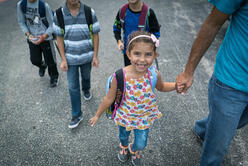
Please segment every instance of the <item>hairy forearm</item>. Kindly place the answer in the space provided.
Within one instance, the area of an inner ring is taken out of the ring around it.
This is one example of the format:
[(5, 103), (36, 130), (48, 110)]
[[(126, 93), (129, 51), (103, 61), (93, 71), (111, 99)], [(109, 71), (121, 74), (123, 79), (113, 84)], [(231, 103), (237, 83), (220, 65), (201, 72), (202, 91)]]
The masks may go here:
[(201, 59), (211, 44), (215, 38), (216, 35), (221, 27), (229, 16), (219, 11), (214, 7), (211, 13), (207, 18), (201, 28), (193, 44), (187, 64), (185, 69), (185, 73), (192, 75), (193, 75), (194, 72)]
[(219, 29), (220, 28), (214, 27), (213, 27), (207, 23), (205, 22), (203, 26), (193, 44), (188, 62), (184, 71), (190, 74), (193, 74), (195, 70), (201, 59), (211, 44), (215, 37)]

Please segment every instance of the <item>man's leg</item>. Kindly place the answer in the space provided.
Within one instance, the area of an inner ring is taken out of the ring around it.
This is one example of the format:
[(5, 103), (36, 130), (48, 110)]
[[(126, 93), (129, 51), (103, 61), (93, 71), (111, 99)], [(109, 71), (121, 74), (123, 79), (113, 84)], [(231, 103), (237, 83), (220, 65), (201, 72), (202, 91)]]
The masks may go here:
[(239, 122), (238, 129), (243, 127), (248, 124), (248, 106), (247, 106), (241, 117)]
[[(77, 65), (70, 65), (68, 66), (67, 77), (69, 89), (70, 98), (72, 109), (72, 121), (69, 125), (69, 128), (72, 128), (77, 127), (78, 123), (75, 122), (76, 121), (79, 119), (77, 118), (82, 116), (81, 107), (81, 96), (80, 92), (79, 75), (79, 66)], [(76, 124), (77, 125), (74, 125), (74, 121)], [(73, 124), (71, 124), (72, 122)]]
[[(200, 120), (196, 121), (194, 129), (194, 132), (199, 136), (201, 140), (204, 140), (206, 130), (207, 122), (208, 124), (208, 119), (211, 114), (211, 112), (209, 112), (209, 113), (208, 117), (204, 118)], [(211, 78), (208, 85), (208, 96), (209, 96), (213, 93), (209, 90), (211, 89), (212, 90), (214, 85), (213, 82), (214, 77), (211, 77)], [(212, 101), (210, 97), (208, 97), (208, 102), (209, 108), (212, 103)], [(210, 111), (211, 111), (212, 110), (208, 110)]]
[(40, 45), (36, 45), (28, 41), (29, 48), (30, 52), (30, 59), (31, 63), (39, 68), (39, 74), (42, 78), (43, 77), (45, 73), (46, 65), (44, 61), (42, 61), (42, 50)]
[(54, 48), (53, 41), (46, 41), (43, 43), (41, 43), (41, 46), (43, 53), (45, 61), (48, 66), (48, 72), (51, 79), (50, 83), (51, 87), (53, 87), (57, 86), (59, 73), (58, 72), (56, 62), (56, 56)]
[(82, 84), (82, 92), (83, 90), (85, 100), (90, 100), (92, 96), (90, 92), (91, 84), (91, 70), (92, 66), (91, 63), (87, 63), (87, 64), (80, 65), (81, 72), (81, 76), (82, 80), (81, 78)]
[(217, 166), (221, 165), (221, 163), (236, 132), (241, 117), (247, 106), (248, 100), (248, 96), (244, 93), (236, 90), (222, 83), (216, 79), (214, 75), (210, 81), (209, 92), (209, 106), (210, 112), (208, 118), (202, 151), (200, 165), (203, 166)]

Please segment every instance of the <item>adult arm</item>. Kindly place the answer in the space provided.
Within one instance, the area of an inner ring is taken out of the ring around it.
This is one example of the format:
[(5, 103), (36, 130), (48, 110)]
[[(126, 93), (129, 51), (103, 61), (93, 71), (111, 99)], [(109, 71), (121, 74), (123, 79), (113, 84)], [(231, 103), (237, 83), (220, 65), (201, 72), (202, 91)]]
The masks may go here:
[[(177, 85), (178, 87), (177, 91), (180, 93), (186, 93), (186, 91), (190, 88), (193, 83), (193, 78), (194, 72), (202, 57), (205, 53), (215, 38), (216, 35), (224, 23), (229, 17), (230, 15), (224, 13), (220, 11), (214, 6), (211, 12), (203, 24), (195, 40), (191, 49), (190, 56), (186, 65), (184, 72), (179, 75), (178, 76), (176, 80)], [(183, 90), (178, 90), (178, 89), (182, 89)]]

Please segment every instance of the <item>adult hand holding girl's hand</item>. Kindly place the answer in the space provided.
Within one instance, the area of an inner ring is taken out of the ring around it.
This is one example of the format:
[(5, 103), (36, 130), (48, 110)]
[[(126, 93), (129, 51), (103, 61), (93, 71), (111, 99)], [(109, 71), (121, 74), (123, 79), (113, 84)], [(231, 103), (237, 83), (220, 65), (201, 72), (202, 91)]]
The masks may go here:
[(97, 122), (99, 118), (100, 117), (95, 116), (89, 120), (91, 126), (93, 127)]
[(185, 94), (189, 88), (190, 88), (193, 83), (193, 74), (189, 74), (185, 72), (181, 73), (181, 74), (177, 76), (176, 81), (176, 89), (178, 93)]

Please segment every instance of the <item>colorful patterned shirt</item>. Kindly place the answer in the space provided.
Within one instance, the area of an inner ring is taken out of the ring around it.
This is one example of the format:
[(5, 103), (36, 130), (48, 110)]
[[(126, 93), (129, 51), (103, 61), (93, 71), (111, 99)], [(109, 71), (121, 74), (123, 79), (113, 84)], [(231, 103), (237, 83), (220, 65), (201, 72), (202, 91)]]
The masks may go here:
[(125, 96), (123, 102), (123, 103), (117, 111), (116, 114), (114, 121), (115, 119), (116, 124), (127, 128), (125, 129), (128, 131), (135, 129), (143, 130), (149, 128), (149, 127), (155, 119), (159, 119), (162, 115), (159, 111), (156, 103), (156, 99), (149, 81), (148, 73), (146, 73), (142, 78), (136, 79), (124, 78), (126, 79), (125, 86)]

